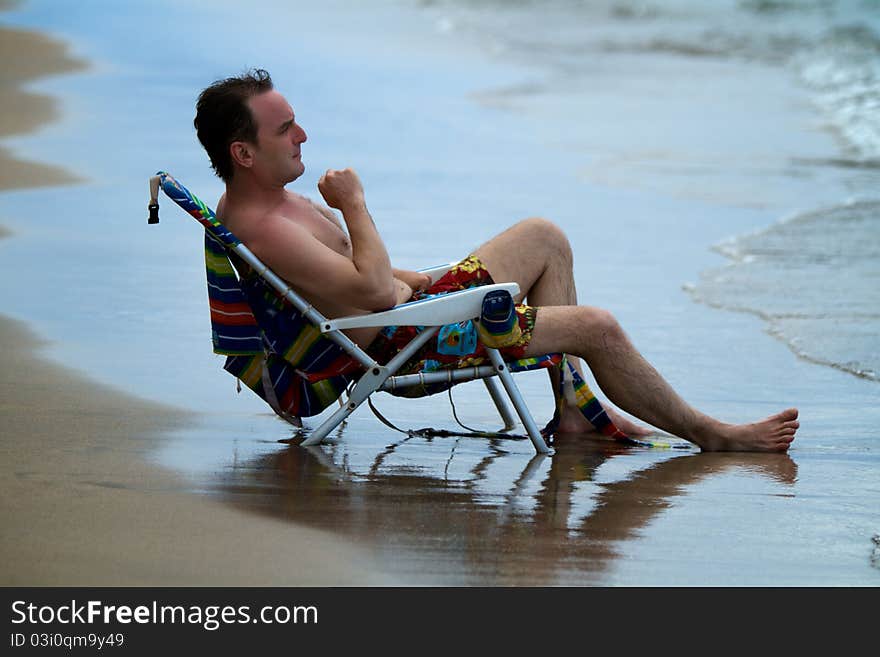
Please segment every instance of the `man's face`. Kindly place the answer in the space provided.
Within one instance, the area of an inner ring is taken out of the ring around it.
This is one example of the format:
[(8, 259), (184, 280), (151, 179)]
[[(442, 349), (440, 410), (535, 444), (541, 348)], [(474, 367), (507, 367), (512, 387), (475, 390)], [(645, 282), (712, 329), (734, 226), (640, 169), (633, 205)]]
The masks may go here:
[(292, 181), (302, 175), (305, 169), (301, 157), (301, 146), (307, 139), (306, 133), (295, 121), (294, 111), (282, 95), (276, 91), (272, 90), (250, 98), (248, 103), (257, 126), (257, 142), (254, 146), (254, 173), (270, 182), (284, 184)]

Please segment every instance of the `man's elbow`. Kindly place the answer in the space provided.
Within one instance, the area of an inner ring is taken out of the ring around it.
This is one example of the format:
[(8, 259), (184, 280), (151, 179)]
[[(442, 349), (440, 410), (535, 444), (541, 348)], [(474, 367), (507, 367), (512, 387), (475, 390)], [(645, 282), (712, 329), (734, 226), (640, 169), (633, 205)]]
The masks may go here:
[(389, 291), (377, 294), (372, 301), (369, 310), (376, 312), (386, 310), (394, 307), (398, 303), (396, 290), (393, 286)]
[(357, 306), (369, 311), (374, 312), (386, 310), (395, 306), (398, 301), (396, 287), (393, 283), (390, 285), (363, 291), (354, 302)]

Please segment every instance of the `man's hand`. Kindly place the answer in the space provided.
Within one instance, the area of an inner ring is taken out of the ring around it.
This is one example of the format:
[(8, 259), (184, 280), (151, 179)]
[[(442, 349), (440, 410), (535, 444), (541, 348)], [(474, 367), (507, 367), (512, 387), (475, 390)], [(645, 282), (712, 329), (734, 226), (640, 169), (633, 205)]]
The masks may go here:
[(394, 269), (392, 271), (395, 278), (409, 286), (413, 292), (418, 291), (422, 291), (430, 287), (432, 280), (428, 275), (413, 271)]
[(353, 169), (347, 168), (343, 170), (328, 170), (321, 178), (318, 183), (318, 189), (327, 204), (331, 207), (342, 211), (345, 217), (347, 211), (365, 209), (365, 204), (363, 188), (358, 176)]
[(412, 300), (413, 290), (409, 285), (398, 278), (395, 278), (396, 294), (396, 305), (408, 302)]

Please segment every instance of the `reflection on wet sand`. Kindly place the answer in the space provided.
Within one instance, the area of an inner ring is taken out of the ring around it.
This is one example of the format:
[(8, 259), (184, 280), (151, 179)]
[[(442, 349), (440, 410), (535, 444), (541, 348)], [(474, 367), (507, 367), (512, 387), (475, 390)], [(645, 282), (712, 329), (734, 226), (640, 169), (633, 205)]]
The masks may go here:
[(690, 484), (734, 467), (768, 476), (786, 488), (796, 480), (797, 465), (786, 455), (714, 454), (673, 450), (632, 450), (605, 440), (580, 437), (557, 439), (554, 457), (527, 456), (509, 440), (404, 437), (389, 445), (356, 445), (350, 435), (346, 440), (319, 448), (288, 447), (249, 462), (233, 464), (218, 485), (220, 497), (239, 507), (337, 532), (355, 542), (373, 546), (397, 580), (414, 584), (499, 585), (586, 585), (603, 583), (603, 573), (627, 552), (628, 545), (649, 522), (674, 503)]

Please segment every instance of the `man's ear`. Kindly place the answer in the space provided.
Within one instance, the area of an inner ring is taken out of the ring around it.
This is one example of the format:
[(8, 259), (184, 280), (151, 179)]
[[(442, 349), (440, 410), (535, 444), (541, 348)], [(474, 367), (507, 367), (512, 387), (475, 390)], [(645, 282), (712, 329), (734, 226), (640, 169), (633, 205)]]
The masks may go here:
[(249, 143), (242, 141), (235, 141), (230, 144), (230, 154), (232, 161), (245, 168), (250, 168), (253, 163), (253, 148)]

